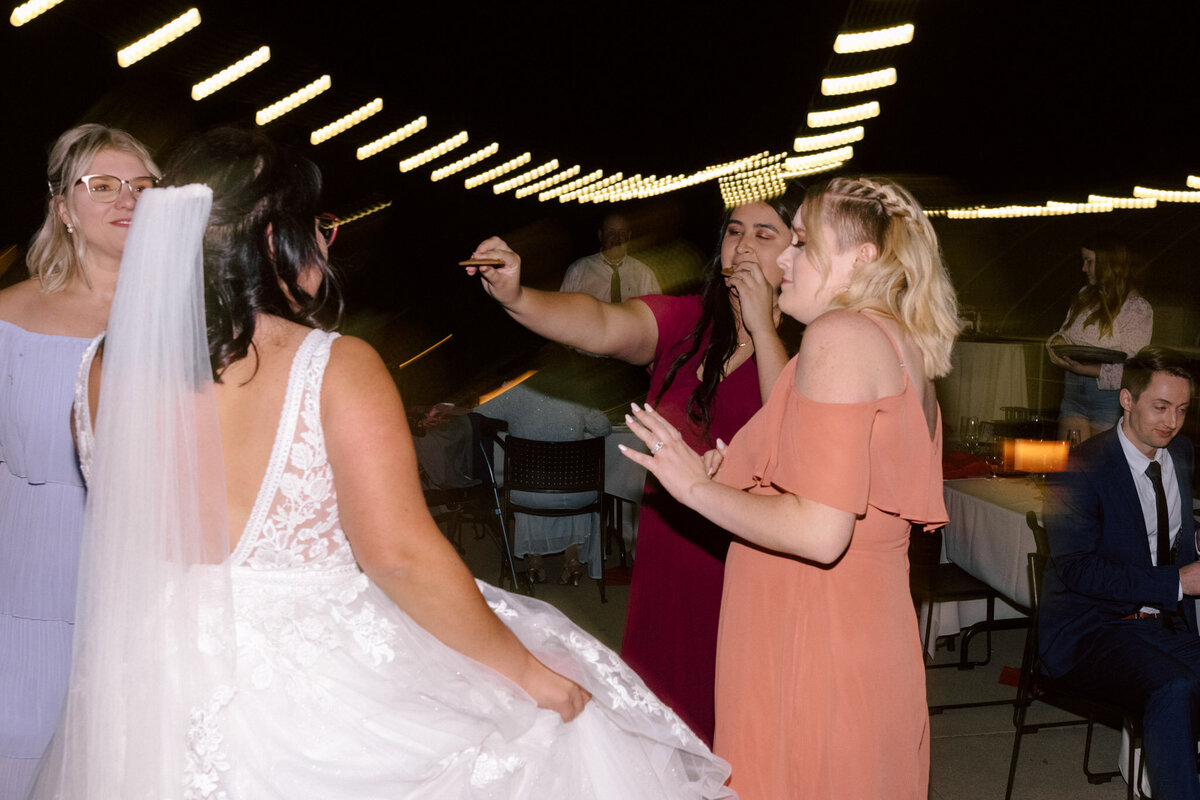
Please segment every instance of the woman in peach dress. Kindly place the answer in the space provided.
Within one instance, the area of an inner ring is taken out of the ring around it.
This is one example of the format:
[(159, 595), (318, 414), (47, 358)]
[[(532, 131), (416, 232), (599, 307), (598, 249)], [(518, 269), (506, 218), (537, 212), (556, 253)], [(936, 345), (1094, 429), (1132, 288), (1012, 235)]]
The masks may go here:
[(767, 404), (730, 443), (701, 457), (688, 448), (674, 428), (650, 408), (634, 409), (633, 427), (652, 454), (626, 453), (653, 472), (672, 495), (735, 534), (726, 571), (718, 650), (715, 750), (733, 764), (732, 786), (744, 800), (787, 798), (926, 798), (928, 789), (929, 737), (922, 655), (908, 591), (907, 543), (911, 524), (935, 525), (946, 521), (941, 488), (941, 424), (931, 379), (947, 374), (958, 324), (954, 291), (941, 261), (935, 233), (911, 194), (890, 180), (837, 179), (809, 194), (794, 221), (795, 244), (779, 260), (784, 272), (780, 308), (808, 326), (800, 351), (781, 375)]

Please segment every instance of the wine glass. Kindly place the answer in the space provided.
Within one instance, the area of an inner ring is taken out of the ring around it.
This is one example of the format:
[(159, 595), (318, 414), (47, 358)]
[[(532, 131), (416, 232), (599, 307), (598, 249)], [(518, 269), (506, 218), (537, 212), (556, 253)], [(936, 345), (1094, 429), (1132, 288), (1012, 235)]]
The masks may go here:
[(979, 418), (971, 415), (965, 418), (965, 424), (963, 430), (963, 439), (966, 445), (968, 451), (974, 453), (977, 449), (979, 441)]

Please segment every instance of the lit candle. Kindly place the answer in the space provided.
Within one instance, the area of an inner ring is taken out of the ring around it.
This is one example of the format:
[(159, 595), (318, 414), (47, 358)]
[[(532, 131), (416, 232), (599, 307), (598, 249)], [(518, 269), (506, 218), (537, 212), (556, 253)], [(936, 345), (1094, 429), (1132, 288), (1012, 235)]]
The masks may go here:
[(1069, 441), (1046, 441), (1023, 439), (1016, 439), (1014, 445), (1014, 462), (1016, 470), (1037, 473), (1059, 472), (1065, 470), (1069, 452)]

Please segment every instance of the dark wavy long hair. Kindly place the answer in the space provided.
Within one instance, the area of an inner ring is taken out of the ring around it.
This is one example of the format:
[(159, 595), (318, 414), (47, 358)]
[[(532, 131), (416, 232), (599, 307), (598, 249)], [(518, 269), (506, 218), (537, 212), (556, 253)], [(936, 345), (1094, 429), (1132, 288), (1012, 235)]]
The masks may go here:
[[(723, 376), (723, 367), (737, 348), (736, 322), (729, 299), (729, 291), (721, 274), (721, 250), (726, 230), (735, 207), (725, 213), (719, 231), (714, 255), (709, 263), (701, 290), (701, 313), (692, 331), (686, 339), (688, 347), (674, 359), (664, 377), (655, 401), (659, 402), (674, 380), (679, 369), (699, 352), (703, 344), (701, 382), (688, 398), (687, 417), (701, 427), (703, 439), (709, 440), (716, 391)], [(795, 184), (779, 197), (763, 201), (774, 209), (784, 224), (784, 230), (790, 232), (793, 218), (803, 198), (803, 188)], [(707, 344), (703, 343), (706, 333), (710, 333)]]
[[(316, 225), (322, 182), (318, 167), (288, 147), (278, 145), (260, 132), (224, 126), (192, 137), (173, 149), (166, 163), (163, 176), (165, 185), (205, 184), (213, 190), (213, 202), (204, 242), (205, 298), (210, 359), (217, 381), (224, 368), (246, 356), (253, 347), (256, 314), (267, 313), (311, 327), (327, 327), (322, 321), (341, 316), (342, 300), (336, 279), (317, 242)], [(315, 269), (321, 273), (320, 289), (311, 295), (300, 286), (301, 278)]]

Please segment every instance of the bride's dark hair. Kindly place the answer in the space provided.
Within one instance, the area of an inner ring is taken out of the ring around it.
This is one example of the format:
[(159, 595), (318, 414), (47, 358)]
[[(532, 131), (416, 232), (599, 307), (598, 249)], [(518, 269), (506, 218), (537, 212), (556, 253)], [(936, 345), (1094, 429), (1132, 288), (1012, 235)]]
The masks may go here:
[[(217, 381), (224, 368), (246, 356), (252, 347), (256, 313), (266, 313), (312, 327), (326, 327), (321, 320), (341, 315), (342, 300), (333, 272), (318, 246), (316, 225), (322, 182), (319, 170), (309, 159), (255, 131), (224, 126), (189, 138), (172, 150), (164, 169), (164, 185), (206, 184), (213, 190), (213, 202), (204, 242), (205, 305), (210, 358)], [(315, 269), (320, 273), (321, 284), (313, 295), (301, 287), (301, 279)]]

